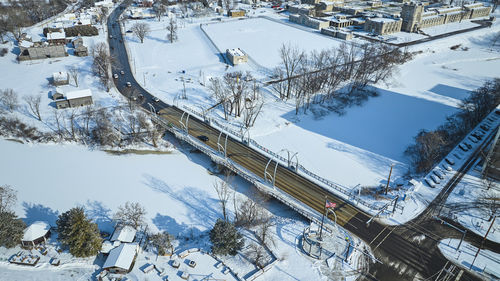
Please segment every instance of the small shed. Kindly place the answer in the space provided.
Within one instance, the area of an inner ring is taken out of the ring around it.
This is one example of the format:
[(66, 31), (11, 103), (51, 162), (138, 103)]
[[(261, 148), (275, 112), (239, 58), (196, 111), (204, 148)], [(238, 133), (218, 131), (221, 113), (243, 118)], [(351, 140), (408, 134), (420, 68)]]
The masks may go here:
[(23, 247), (33, 247), (41, 243), (44, 243), (50, 236), (50, 225), (46, 222), (41, 221), (37, 221), (32, 224), (25, 229), (21, 243)]
[(132, 266), (138, 251), (138, 247), (139, 247), (137, 243), (124, 243), (119, 246), (111, 250), (102, 268), (112, 273), (128, 273), (132, 268)]
[(118, 241), (126, 243), (129, 243), (134, 241), (136, 233), (136, 231), (133, 227), (126, 225), (124, 226), (116, 227), (110, 240), (111, 241)]
[(63, 72), (59, 71), (61, 72), (56, 72), (52, 74), (52, 84), (56, 86), (65, 85), (69, 84), (69, 76), (67, 72)]

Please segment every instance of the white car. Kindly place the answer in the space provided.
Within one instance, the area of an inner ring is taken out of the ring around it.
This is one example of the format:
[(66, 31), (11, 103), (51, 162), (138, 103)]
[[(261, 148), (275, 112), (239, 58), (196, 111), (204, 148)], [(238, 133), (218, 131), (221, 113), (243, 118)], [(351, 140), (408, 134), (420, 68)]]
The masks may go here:
[(425, 181), (427, 184), (428, 185), (432, 188), (436, 188), (434, 187), (436, 186), (434, 182), (433, 183), (431, 179), (430, 181), (428, 178), (425, 178)]
[(118, 79), (118, 74), (114, 73), (116, 74), (113, 74), (113, 78), (116, 79)]
[(154, 102), (158, 102), (161, 100), (159, 98), (155, 97), (153, 99)]
[(126, 82), (126, 86), (129, 87), (131, 87), (132, 86), (130, 82)]
[(440, 183), (440, 179), (436, 176), (435, 175), (431, 175), (430, 177), (432, 181), (436, 184), (439, 184)]

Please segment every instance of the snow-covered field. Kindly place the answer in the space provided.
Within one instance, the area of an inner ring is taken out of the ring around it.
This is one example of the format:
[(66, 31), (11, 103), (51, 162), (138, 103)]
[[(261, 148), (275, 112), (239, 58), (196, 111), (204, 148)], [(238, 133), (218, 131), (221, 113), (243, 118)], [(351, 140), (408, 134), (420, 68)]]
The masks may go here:
[(279, 50), (283, 44), (289, 44), (307, 52), (335, 47), (339, 46), (342, 42), (335, 39), (315, 33), (309, 32), (280, 23), (263, 18), (250, 18), (252, 19), (230, 21), (222, 23), (215, 23), (202, 26), (223, 53), (226, 49), (236, 48), (240, 48), (245, 52), (259, 64), (270, 69), (274, 68), (280, 61)]
[[(219, 177), (209, 174), (210, 160), (203, 155), (177, 151), (170, 154), (152, 155), (130, 155), (114, 156), (101, 151), (91, 151), (78, 145), (31, 145), (0, 140), (0, 153), (6, 161), (0, 161), (0, 174), (3, 184), (9, 184), (18, 191), (18, 203), (15, 209), (17, 214), (28, 223), (38, 220), (44, 220), (53, 225), (59, 214), (75, 206), (83, 206), (89, 216), (97, 222), (102, 230), (111, 230), (111, 218), (117, 207), (127, 201), (138, 202), (147, 208), (147, 221), (152, 230), (164, 230), (175, 235), (194, 236), (195, 240), (185, 244), (181, 240), (177, 248), (181, 251), (188, 247), (199, 247), (208, 251), (209, 245), (206, 239), (197, 240), (196, 238), (212, 227), (216, 219), (222, 217), (216, 193), (211, 184)], [(321, 278), (320, 273), (298, 249), (296, 239), (308, 224), (294, 212), (275, 201), (267, 203), (267, 209), (273, 214), (275, 225), (272, 232), (276, 245), (274, 250), (280, 260), (265, 276), (271, 280), (317, 280)], [(17, 277), (9, 280), (22, 280), (33, 270), (20, 270), (18, 266), (14, 266), (2, 261), (0, 270)], [(253, 190), (243, 179), (237, 178), (232, 183), (239, 197), (253, 196)], [(71, 280), (65, 270), (53, 270), (42, 267), (40, 272), (49, 271), (31, 280), (41, 280), (52, 272), (55, 280)], [(95, 269), (80, 270), (85, 271), (74, 279)], [(60, 273), (67, 277), (57, 279)], [(77, 268), (89, 266), (79, 264)], [(139, 275), (135, 268), (133, 273)]]

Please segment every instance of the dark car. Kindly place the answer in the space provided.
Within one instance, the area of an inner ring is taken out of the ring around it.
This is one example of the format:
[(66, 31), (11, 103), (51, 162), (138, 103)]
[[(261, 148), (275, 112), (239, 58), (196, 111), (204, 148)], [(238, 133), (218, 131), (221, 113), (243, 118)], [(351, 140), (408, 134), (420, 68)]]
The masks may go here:
[(206, 142), (210, 139), (206, 136), (204, 135), (199, 135), (197, 138), (202, 141), (205, 142)]

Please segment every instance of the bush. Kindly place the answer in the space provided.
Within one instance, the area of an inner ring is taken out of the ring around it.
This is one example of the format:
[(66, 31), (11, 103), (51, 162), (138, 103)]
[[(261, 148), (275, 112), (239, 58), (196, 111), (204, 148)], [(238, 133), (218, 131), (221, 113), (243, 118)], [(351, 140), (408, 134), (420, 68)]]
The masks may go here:
[(98, 35), (98, 29), (95, 27), (91, 25), (79, 25), (77, 26), (69, 27), (64, 29), (65, 32), (67, 37), (82, 36), (94, 36)]

